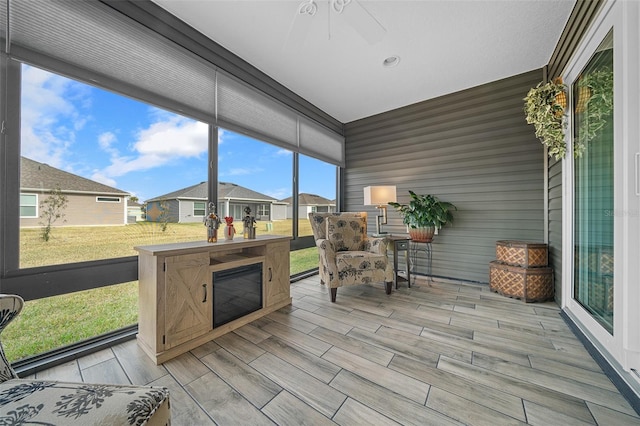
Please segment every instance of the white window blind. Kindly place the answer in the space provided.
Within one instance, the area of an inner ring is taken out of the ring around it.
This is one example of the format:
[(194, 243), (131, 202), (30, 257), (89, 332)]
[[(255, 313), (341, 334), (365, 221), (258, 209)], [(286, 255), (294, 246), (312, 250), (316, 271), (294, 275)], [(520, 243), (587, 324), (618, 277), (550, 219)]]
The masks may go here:
[(269, 142), (280, 144), (289, 149), (296, 151), (298, 146), (297, 137), (297, 114), (292, 110), (252, 88), (235, 79), (220, 72), (217, 78), (217, 121), (220, 126), (230, 128), (243, 128), (245, 132)]
[[(0, 0), (2, 38), (9, 38), (8, 53), (10, 57), (109, 89), (206, 122), (236, 130), (254, 137), (344, 167), (344, 138), (307, 117), (247, 84), (218, 70), (215, 66), (159, 34), (96, 0), (42, 0), (34, 1), (14, 0)], [(9, 17), (7, 21), (7, 1), (9, 2)]]

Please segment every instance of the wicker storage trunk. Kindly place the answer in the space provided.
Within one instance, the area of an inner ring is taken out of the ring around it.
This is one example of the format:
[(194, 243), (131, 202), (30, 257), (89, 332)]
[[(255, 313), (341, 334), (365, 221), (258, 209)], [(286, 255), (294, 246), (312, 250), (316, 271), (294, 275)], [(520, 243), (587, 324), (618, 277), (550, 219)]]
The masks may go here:
[(521, 241), (507, 240), (496, 241), (496, 260), (513, 266), (519, 266), (524, 268), (541, 267), (546, 267), (548, 264), (548, 248), (546, 244), (540, 243), (533, 243)]
[(490, 290), (505, 296), (521, 299), (528, 303), (531, 302), (540, 302), (554, 299), (554, 295), (553, 276), (552, 269), (547, 267), (527, 268), (509, 265), (498, 261), (492, 261), (490, 264)]

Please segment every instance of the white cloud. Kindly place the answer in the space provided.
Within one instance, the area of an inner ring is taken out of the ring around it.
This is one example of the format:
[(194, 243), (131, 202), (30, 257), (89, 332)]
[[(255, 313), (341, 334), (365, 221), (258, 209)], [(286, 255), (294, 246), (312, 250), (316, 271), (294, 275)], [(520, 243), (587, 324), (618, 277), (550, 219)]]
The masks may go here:
[(291, 196), (291, 188), (284, 187), (282, 188), (277, 188), (263, 192), (265, 194), (280, 200), (288, 197)]
[(98, 135), (98, 143), (100, 148), (104, 151), (110, 154), (114, 155), (118, 155), (119, 151), (115, 146), (114, 148), (114, 143), (117, 142), (117, 136), (112, 132), (106, 132)]
[(280, 149), (275, 152), (275, 156), (291, 156), (293, 153), (294, 152), (284, 149)]
[(251, 174), (263, 172), (264, 170), (260, 168), (232, 168), (225, 172), (220, 172), (221, 176), (236, 176), (249, 175)]
[(24, 66), (22, 77), (22, 101), (21, 114), (22, 118), (21, 137), (21, 154), (37, 161), (45, 162), (55, 167), (62, 167), (64, 158), (69, 148), (75, 141), (75, 132), (83, 128), (87, 121), (88, 117), (82, 117), (75, 104), (87, 104), (88, 94), (87, 88), (76, 82), (31, 66)]
[(117, 183), (115, 180), (103, 175), (101, 172), (96, 172), (91, 175), (90, 179), (97, 182), (113, 187), (117, 187)]
[(110, 157), (111, 164), (100, 172), (105, 176), (111, 178), (121, 176), (133, 171), (141, 171), (159, 167), (181, 158), (197, 157), (208, 152), (208, 127), (206, 123), (195, 121), (174, 115), (165, 120), (155, 122), (148, 127), (137, 132), (135, 140), (131, 146), (131, 154), (123, 155), (116, 153)]

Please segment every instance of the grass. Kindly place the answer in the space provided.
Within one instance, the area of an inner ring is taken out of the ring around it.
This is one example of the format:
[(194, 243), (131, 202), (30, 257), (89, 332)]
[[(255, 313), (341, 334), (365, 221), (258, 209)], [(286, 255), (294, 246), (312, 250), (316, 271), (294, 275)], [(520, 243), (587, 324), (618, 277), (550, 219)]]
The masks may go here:
[[(138, 281), (41, 299), (27, 301), (22, 312), (3, 332), (3, 343), (8, 359), (14, 361), (77, 342), (136, 323), (138, 315)], [(20, 237), (20, 265), (24, 268), (136, 255), (133, 246), (195, 240), (206, 238), (206, 230), (202, 223), (184, 224), (169, 224), (166, 232), (162, 232), (159, 224), (143, 222), (126, 226), (92, 227), (72, 227), (54, 228), (49, 242), (42, 241), (39, 229), (22, 229)], [(290, 253), (291, 275), (318, 267), (318, 255), (315, 247), (304, 249)], [(272, 230), (268, 231), (264, 222), (258, 222), (257, 235), (269, 234), (291, 235), (291, 220), (272, 222)], [(310, 225), (306, 219), (299, 222), (299, 235), (311, 235)]]

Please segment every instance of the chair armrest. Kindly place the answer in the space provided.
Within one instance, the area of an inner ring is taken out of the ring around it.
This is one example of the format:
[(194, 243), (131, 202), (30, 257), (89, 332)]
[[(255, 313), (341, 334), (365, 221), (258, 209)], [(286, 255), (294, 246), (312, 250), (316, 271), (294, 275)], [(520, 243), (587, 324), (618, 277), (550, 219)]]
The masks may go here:
[(387, 248), (388, 240), (384, 237), (368, 237), (365, 241), (365, 251), (366, 251), (378, 254), (387, 254)]
[(319, 250), (321, 256), (326, 258), (327, 260), (331, 260), (335, 263), (336, 250), (333, 244), (330, 240), (326, 239), (316, 239), (316, 245)]
[(336, 261), (336, 251), (332, 242), (327, 239), (319, 239), (315, 241), (319, 252), (319, 260), (321, 264), (320, 270), (321, 272), (321, 278), (331, 287), (335, 287), (335, 283), (337, 283), (338, 277), (338, 273)]

